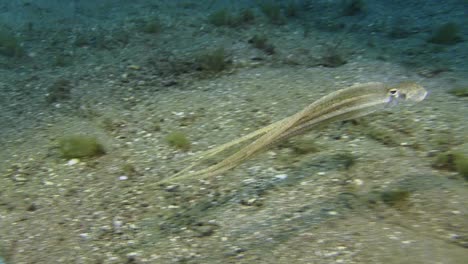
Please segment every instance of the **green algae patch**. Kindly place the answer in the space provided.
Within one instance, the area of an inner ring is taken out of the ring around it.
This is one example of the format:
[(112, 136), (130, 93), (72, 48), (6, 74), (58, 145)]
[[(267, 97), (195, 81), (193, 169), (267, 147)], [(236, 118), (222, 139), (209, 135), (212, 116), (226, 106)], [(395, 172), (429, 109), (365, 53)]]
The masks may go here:
[(207, 52), (202, 54), (197, 58), (197, 62), (202, 70), (204, 71), (211, 72), (215, 73), (220, 72), (228, 68), (228, 67), (231, 63), (230, 59), (229, 61), (225, 50), (222, 46), (218, 48)]
[(447, 151), (436, 156), (435, 160), (432, 164), (433, 167), (437, 169), (444, 169), (450, 171), (455, 171), (459, 173), (465, 180), (468, 180), (468, 157), (463, 153), (459, 151)]
[(386, 205), (394, 207), (400, 208), (407, 204), (410, 194), (411, 193), (407, 190), (395, 189), (397, 190), (388, 190), (381, 193), (380, 197), (381, 199)]
[(95, 137), (82, 135), (72, 135), (64, 137), (59, 140), (59, 148), (61, 156), (68, 159), (75, 158), (86, 158), (98, 156), (105, 154), (105, 151), (103, 146)]
[(191, 142), (190, 141), (185, 134), (181, 132), (175, 131), (176, 132), (172, 132), (166, 136), (166, 140), (168, 143), (170, 145), (176, 148), (184, 151), (188, 151), (189, 150), (191, 146)]

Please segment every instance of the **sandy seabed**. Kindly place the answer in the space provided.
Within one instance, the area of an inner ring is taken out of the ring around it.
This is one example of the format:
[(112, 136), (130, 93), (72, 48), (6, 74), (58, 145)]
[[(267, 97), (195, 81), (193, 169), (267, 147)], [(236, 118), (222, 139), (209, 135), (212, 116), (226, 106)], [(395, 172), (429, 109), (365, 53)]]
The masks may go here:
[[(187, 22), (172, 24), (156, 37), (139, 33), (125, 47), (97, 49), (90, 44), (74, 49), (75, 62), (63, 67), (51, 66), (45, 59), (54, 55), (37, 52), (47, 50), (37, 35), (28, 44), (29, 53), (20, 59), (2, 58), (0, 110), (0, 255), (6, 263), (418, 263), (462, 264), (468, 257), (468, 202), (467, 181), (455, 171), (433, 168), (436, 156), (447, 151), (456, 151), (468, 154), (467, 140), (468, 108), (467, 98), (451, 95), (449, 89), (467, 86), (466, 74), (458, 65), (451, 70), (421, 63), (413, 67), (391, 59), (379, 50), (361, 48), (357, 37), (351, 34), (346, 45), (347, 64), (337, 67), (323, 67), (314, 62), (315, 54), (324, 48), (295, 31), (295, 22), (277, 28), (262, 24), (260, 30), (271, 34), (278, 53), (268, 55), (251, 48), (246, 40), (259, 29), (248, 28), (243, 30), (189, 27), (197, 17), (189, 17)], [(190, 164), (190, 158), (211, 147), (221, 144), (292, 114), (328, 93), (353, 84), (371, 81), (394, 84), (404, 81), (416, 81), (430, 92), (425, 100), (415, 105), (399, 105), (354, 121), (337, 123), (284, 142), (223, 175), (204, 181), (192, 179), (173, 185), (161, 185), (157, 183)], [(198, 36), (193, 44), (199, 48), (226, 46), (230, 63), (225, 71), (206, 75), (196, 70), (172, 74), (163, 58), (173, 56), (186, 59), (198, 55), (190, 53), (186, 40)], [(95, 136), (107, 151), (105, 155), (69, 161), (61, 156), (58, 141), (65, 136), (77, 134)], [(189, 151), (181, 151), (168, 144), (166, 136), (175, 130), (184, 133), (192, 143)], [(67, 80), (70, 94), (49, 102), (50, 87), (60, 79)], [(336, 36), (312, 31), (323, 41), (333, 41)], [(386, 54), (398, 54), (396, 49)]]

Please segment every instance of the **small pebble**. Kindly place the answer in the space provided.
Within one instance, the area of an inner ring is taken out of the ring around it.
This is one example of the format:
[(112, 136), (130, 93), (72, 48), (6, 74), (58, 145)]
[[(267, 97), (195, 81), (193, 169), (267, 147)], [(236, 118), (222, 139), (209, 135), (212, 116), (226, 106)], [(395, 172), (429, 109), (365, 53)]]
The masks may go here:
[(79, 159), (75, 158), (74, 159), (70, 159), (67, 163), (67, 165), (72, 166), (77, 164), (81, 161)]
[(130, 65), (129, 64), (128, 69), (136, 70), (140, 70), (142, 68), (138, 65)]
[(277, 174), (279, 175), (275, 175), (274, 178), (278, 180), (284, 180), (289, 176), (286, 174)]
[(44, 185), (48, 186), (52, 186), (55, 184), (53, 182), (47, 181), (42, 182), (44, 183)]
[(363, 185), (364, 181), (363, 183), (363, 180), (359, 179), (356, 179), (353, 181), (355, 185), (359, 186)]
[(126, 255), (128, 260), (131, 261), (135, 261), (139, 255), (137, 252), (131, 252)]
[(14, 177), (13, 175), (13, 180), (17, 182), (26, 182), (27, 180), (26, 178), (16, 175)]

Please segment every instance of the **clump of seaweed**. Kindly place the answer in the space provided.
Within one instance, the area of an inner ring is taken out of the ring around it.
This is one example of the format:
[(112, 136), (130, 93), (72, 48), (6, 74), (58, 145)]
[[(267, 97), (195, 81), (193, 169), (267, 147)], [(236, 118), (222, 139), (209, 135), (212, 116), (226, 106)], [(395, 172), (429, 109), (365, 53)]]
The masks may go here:
[(389, 30), (388, 35), (388, 36), (392, 38), (399, 39), (406, 38), (415, 33), (415, 30), (411, 28), (411, 21), (404, 17), (397, 17), (393, 22)]
[(432, 167), (436, 168), (437, 169), (442, 169), (451, 171), (455, 171), (455, 156), (453, 152), (448, 151), (446, 152), (440, 153), (436, 156), (434, 161), (432, 163)]
[(433, 167), (437, 169), (442, 169), (450, 171), (455, 171), (459, 173), (465, 180), (468, 180), (468, 157), (461, 152), (457, 151), (449, 151), (438, 154), (432, 164)]
[(236, 27), (251, 23), (255, 20), (255, 16), (251, 9), (244, 9), (237, 14), (236, 15), (231, 13), (226, 9), (221, 9), (211, 13), (208, 17), (208, 22), (216, 26), (223, 26)]
[(220, 47), (216, 49), (205, 53), (200, 55), (197, 59), (197, 64), (200, 66), (201, 70), (202, 70), (210, 72), (220, 72), (226, 69), (231, 62), (228, 60), (224, 47)]
[(82, 47), (89, 46), (91, 43), (91, 38), (84, 33), (80, 33), (76, 35), (73, 42), (73, 45), (77, 47)]
[(71, 135), (63, 137), (59, 141), (59, 149), (62, 157), (69, 159), (74, 158), (88, 158), (98, 156), (106, 153), (103, 146), (96, 137), (81, 135)]
[(342, 41), (338, 41), (336, 44), (332, 45), (327, 45), (324, 53), (320, 59), (318, 64), (322, 66), (327, 67), (333, 68), (341, 66), (347, 63), (347, 61), (342, 54), (339, 49), (341, 42)]
[(442, 152), (446, 152), (448, 151), (455, 146), (460, 144), (463, 143), (459, 141), (453, 133), (454, 132), (449, 130), (445, 129), (435, 133), (432, 135), (430, 135), (427, 141), (433, 148), (437, 150), (442, 153)]
[(242, 24), (249, 24), (254, 22), (255, 20), (255, 16), (254, 12), (250, 9), (244, 9), (239, 13), (238, 17), (238, 21)]
[(356, 162), (356, 156), (354, 155), (350, 152), (344, 152), (337, 154), (336, 157), (342, 164), (345, 170), (349, 170)]
[(343, 9), (342, 14), (345, 16), (354, 16), (360, 14), (365, 13), (366, 7), (366, 5), (364, 1), (362, 0), (344, 0), (343, 3)]
[(410, 191), (401, 189), (394, 189), (396, 190), (391, 190), (383, 191), (380, 196), (381, 199), (386, 205), (400, 209), (402, 209), (408, 204), (408, 200), (410, 196)]
[(13, 245), (10, 245), (7, 247), (1, 243), (0, 244), (0, 264), (14, 263), (13, 262), (13, 256), (15, 252), (15, 245), (14, 247), (15, 242), (13, 242)]
[(55, 66), (60, 67), (64, 67), (70, 65), (72, 61), (71, 57), (66, 55), (67, 54), (61, 53), (57, 53), (53, 58), (52, 64)]
[(274, 45), (268, 42), (268, 39), (266, 35), (262, 34), (258, 35), (254, 35), (248, 42), (254, 47), (265, 52), (266, 54), (271, 55), (275, 53), (275, 49)]
[(172, 132), (166, 136), (166, 140), (168, 143), (170, 145), (176, 148), (184, 151), (188, 151), (191, 147), (191, 143), (186, 134), (178, 131), (173, 131), (175, 132)]
[(139, 173), (135, 166), (133, 164), (129, 163), (123, 163), (120, 168), (120, 172), (124, 175), (130, 178), (132, 178), (138, 175), (139, 175)]
[(221, 9), (211, 13), (208, 17), (208, 22), (216, 26), (230, 26), (234, 24), (234, 18), (230, 12), (226, 9)]
[(459, 28), (457, 24), (450, 22), (444, 24), (440, 26), (428, 40), (429, 42), (437, 44), (450, 45), (452, 45), (462, 41)]
[(468, 157), (461, 153), (457, 153), (459, 154), (455, 156), (455, 166), (458, 173), (466, 180), (468, 180)]
[(455, 96), (460, 97), (467, 97), (468, 95), (468, 87), (458, 87), (451, 89), (447, 92)]
[(301, 139), (296, 139), (298, 140), (290, 141), (286, 146), (292, 149), (293, 153), (297, 155), (302, 155), (319, 152), (320, 151), (320, 147), (313, 140)]
[(3, 29), (0, 28), (0, 54), (9, 57), (20, 57), (24, 55), (24, 51), (20, 44), (20, 43), (13, 33), (7, 30)]
[(141, 28), (141, 31), (148, 34), (155, 34), (160, 33), (162, 29), (162, 25), (159, 19), (160, 18), (154, 17), (145, 21)]
[(399, 145), (399, 143), (397, 139), (395, 134), (390, 131), (388, 131), (385, 129), (380, 128), (376, 127), (367, 127), (367, 129), (365, 133), (368, 137), (381, 143), (388, 146), (395, 146)]
[(280, 5), (272, 2), (267, 1), (269, 2), (266, 2), (260, 3), (260, 9), (262, 13), (266, 16), (270, 23), (277, 25), (282, 25), (286, 23), (286, 19), (285, 18), (282, 14)]
[(299, 12), (299, 8), (297, 4), (293, 1), (291, 1), (287, 3), (285, 10), (285, 15), (288, 17), (297, 17)]

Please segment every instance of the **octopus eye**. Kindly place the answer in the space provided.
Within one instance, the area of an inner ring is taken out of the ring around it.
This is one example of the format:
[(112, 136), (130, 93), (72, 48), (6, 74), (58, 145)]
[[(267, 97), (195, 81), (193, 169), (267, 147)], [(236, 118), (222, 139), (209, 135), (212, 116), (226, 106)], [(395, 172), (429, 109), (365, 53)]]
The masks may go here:
[(390, 89), (389, 92), (391, 96), (397, 96), (398, 94), (398, 90), (396, 89)]

